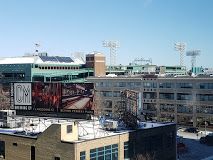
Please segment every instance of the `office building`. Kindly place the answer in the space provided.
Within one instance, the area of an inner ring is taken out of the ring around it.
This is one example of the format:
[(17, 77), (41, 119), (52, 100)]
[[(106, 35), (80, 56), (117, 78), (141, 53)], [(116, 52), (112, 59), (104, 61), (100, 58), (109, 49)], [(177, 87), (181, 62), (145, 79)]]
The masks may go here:
[(122, 104), (120, 92), (127, 89), (135, 90), (141, 92), (142, 97), (140, 101), (142, 108), (142, 114), (146, 116), (149, 120), (164, 121), (168, 121), (177, 122), (178, 124), (191, 125), (199, 127), (200, 126), (204, 127), (205, 121), (209, 127), (213, 122), (213, 78), (209, 76), (200, 77), (178, 76), (163, 77), (159, 77), (155, 75), (138, 75), (136, 76), (129, 76), (107, 77), (91, 77), (87, 80), (95, 84), (96, 96), (95, 94), (96, 106), (99, 110), (99, 114), (104, 114), (109, 113), (113, 115), (117, 110), (118, 106)]

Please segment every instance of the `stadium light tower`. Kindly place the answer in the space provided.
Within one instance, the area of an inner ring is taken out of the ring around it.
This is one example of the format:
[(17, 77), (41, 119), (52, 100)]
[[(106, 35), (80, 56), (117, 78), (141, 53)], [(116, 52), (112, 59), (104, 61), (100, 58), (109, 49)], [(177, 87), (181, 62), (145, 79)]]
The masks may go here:
[(181, 42), (178, 42), (174, 44), (175, 50), (178, 51), (179, 51), (180, 57), (180, 66), (183, 66), (184, 64), (184, 60), (183, 59), (184, 53), (186, 46), (186, 44)]
[(116, 54), (117, 56), (116, 52), (116, 48), (119, 48), (120, 46), (118, 42), (119, 41), (103, 41), (103, 47), (106, 47), (110, 48), (110, 72), (113, 65), (114, 67), (116, 64)]
[(38, 43), (33, 44), (35, 45), (35, 54), (38, 55), (39, 50), (38, 50), (40, 46), (40, 44)]
[(196, 56), (199, 56), (201, 51), (199, 50), (190, 50), (192, 51), (188, 51), (186, 52), (186, 56), (191, 56), (191, 66), (192, 68), (196, 66)]

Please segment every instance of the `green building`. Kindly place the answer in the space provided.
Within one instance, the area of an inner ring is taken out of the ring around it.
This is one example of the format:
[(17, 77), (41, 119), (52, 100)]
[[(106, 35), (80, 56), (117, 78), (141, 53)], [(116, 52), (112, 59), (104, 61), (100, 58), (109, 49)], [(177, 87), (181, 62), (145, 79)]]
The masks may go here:
[(45, 55), (36, 55), (17, 57), (5, 58), (1, 58), (0, 61), (0, 83), (7, 83), (13, 81), (36, 81), (51, 82), (58, 81), (66, 83), (67, 82), (84, 82), (86, 77), (93, 76), (93, 68), (87, 68), (86, 69), (85, 64), (86, 63), (81, 60), (77, 59), (73, 59), (69, 57), (51, 56), (47, 56), (47, 54)]

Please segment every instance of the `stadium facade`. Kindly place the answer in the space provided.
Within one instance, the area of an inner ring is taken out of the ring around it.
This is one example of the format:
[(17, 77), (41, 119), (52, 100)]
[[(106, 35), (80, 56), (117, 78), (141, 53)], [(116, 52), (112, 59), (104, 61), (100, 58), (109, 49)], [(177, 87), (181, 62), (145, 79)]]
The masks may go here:
[[(99, 76), (99, 70), (96, 74), (97, 67), (101, 65), (104, 70), (105, 62), (105, 58), (102, 53), (95, 52), (87, 55), (90, 57), (92, 56), (95, 57), (100, 57), (97, 62), (96, 58), (89, 64), (101, 64), (99, 65), (84, 65), (88, 62), (84, 62), (83, 58), (76, 58), (56, 56), (48, 56), (47, 53), (38, 53), (37, 55), (33, 55), (18, 57), (0, 58), (0, 83), (6, 83), (16, 81), (27, 81), (31, 82), (32, 81), (53, 82), (57, 81), (58, 82), (85, 82), (85, 78), (95, 75), (95, 76)], [(85, 59), (88, 60), (88, 58)], [(101, 62), (100, 60), (101, 57)]]

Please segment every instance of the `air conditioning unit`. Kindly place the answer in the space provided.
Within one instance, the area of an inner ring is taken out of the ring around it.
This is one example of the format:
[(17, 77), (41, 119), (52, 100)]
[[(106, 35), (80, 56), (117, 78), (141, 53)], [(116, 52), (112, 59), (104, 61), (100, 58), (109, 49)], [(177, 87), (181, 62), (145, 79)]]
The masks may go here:
[(118, 122), (113, 120), (105, 120), (104, 125), (103, 125), (106, 130), (117, 130), (118, 124)]

